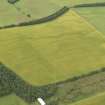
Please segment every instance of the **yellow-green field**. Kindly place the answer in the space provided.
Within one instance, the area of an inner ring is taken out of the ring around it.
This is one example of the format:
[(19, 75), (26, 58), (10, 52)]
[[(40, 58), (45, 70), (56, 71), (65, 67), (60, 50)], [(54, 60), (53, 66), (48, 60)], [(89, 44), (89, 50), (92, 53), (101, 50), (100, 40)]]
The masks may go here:
[(34, 26), (17, 28), (2, 30), (0, 32), (0, 60), (5, 64), (30, 83), (35, 84), (41, 85), (63, 80), (74, 76), (82, 73), (86, 73), (97, 68), (105, 66), (105, 40), (103, 35), (96, 30), (89, 24), (83, 19), (79, 16), (73, 11), (69, 11), (68, 13), (56, 20), (52, 22), (44, 24)]

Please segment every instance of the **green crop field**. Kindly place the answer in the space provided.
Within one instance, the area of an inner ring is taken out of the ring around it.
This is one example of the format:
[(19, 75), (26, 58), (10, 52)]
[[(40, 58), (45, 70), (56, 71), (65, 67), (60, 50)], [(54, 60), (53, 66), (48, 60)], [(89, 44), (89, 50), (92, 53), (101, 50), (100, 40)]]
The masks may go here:
[[(72, 6), (79, 4), (90, 3), (94, 3), (105, 2), (105, 0), (21, 0), (14, 4), (8, 3), (8, 0), (1, 0), (0, 7), (0, 28), (2, 26), (4, 29), (0, 29), (0, 61), (8, 67), (19, 76), (24, 80), (30, 84), (37, 86), (44, 86), (49, 84), (53, 84), (56, 82), (60, 82), (74, 77), (84, 75), (82, 74), (87, 74), (100, 68), (105, 67), (105, 21), (105, 7), (95, 7), (73, 8)], [(71, 7), (68, 11), (61, 16), (52, 21), (41, 24), (27, 26), (8, 28), (6, 30), (4, 27), (9, 25), (18, 24), (22, 22), (27, 22), (49, 16), (55, 13), (60, 10), (63, 6)], [(105, 105), (105, 93), (99, 93), (99, 94), (82, 99), (83, 97), (75, 102), (70, 104), (64, 102), (64, 105)], [(11, 94), (0, 98), (0, 105), (30, 105), (20, 98), (14, 94)], [(58, 96), (62, 96), (66, 95), (64, 89), (69, 89), (69, 86), (62, 86), (61, 84), (62, 90), (59, 90), (57, 95), (55, 95), (55, 99)], [(31, 105), (39, 105), (38, 103), (34, 103)], [(0, 82), (1, 84), (1, 79)], [(52, 99), (53, 100), (54, 96)]]

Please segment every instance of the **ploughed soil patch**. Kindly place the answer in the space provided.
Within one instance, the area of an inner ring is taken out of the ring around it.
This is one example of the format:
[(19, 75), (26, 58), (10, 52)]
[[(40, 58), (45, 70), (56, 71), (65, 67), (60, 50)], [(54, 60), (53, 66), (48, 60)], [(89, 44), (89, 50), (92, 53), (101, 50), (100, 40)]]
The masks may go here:
[(70, 103), (72, 103), (81, 99), (86, 98), (88, 97), (105, 91), (105, 68), (102, 68), (90, 73), (76, 77), (71, 78), (67, 80), (56, 83), (46, 85), (42, 86), (34, 86), (30, 84), (25, 81), (20, 77), (16, 74), (10, 69), (3, 64), (1, 62), (0, 67), (0, 97), (2, 97), (13, 93), (15, 94), (29, 104), (37, 101), (35, 100), (39, 97), (41, 97), (46, 101), (47, 105), (62, 105)]

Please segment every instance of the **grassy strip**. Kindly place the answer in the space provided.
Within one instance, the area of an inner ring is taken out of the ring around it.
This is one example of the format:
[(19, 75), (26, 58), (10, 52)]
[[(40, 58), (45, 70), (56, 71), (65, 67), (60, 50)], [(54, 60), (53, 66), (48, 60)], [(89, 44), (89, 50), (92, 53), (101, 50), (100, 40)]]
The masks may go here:
[(9, 69), (9, 68), (2, 64), (0, 64), (0, 89), (2, 89), (2, 91), (0, 91), (0, 96), (8, 95), (9, 94), (14, 93), (28, 103), (32, 103), (35, 102), (36, 98), (41, 97), (46, 100), (47, 104), (50, 105), (54, 104), (55, 105), (61, 105), (65, 103), (71, 103), (76, 101), (82, 98), (88, 97), (95, 94), (100, 92), (105, 91), (105, 68), (100, 69), (85, 75), (83, 75), (69, 79), (68, 80), (53, 84), (51, 84), (43, 86), (33, 86), (23, 80), (17, 75)]
[(17, 27), (26, 26), (38, 24), (49, 22), (56, 19), (57, 18), (61, 16), (69, 10), (69, 8), (65, 6), (65, 7), (62, 8), (58, 11), (51, 15), (40, 19), (34, 20), (27, 22), (25, 22), (17, 24), (13, 24), (6, 26), (0, 27), (0, 29), (10, 28)]

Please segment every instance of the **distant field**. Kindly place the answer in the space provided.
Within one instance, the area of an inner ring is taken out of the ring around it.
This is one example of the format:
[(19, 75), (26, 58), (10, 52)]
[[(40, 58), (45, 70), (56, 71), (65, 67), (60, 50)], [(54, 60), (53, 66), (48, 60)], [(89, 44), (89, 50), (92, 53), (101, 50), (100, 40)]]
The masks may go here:
[(40, 25), (27, 27), (17, 28), (2, 30), (0, 32), (0, 58), (3, 63), (8, 66), (27, 81), (33, 84), (40, 84), (40, 85), (54, 82), (66, 79), (82, 73), (86, 73), (94, 69), (105, 66), (105, 40), (102, 34), (98, 32), (90, 25), (73, 11), (70, 11), (60, 18), (52, 22)]
[(105, 34), (105, 21), (104, 23), (105, 17), (105, 7), (101, 7), (103, 8), (84, 8), (75, 10), (80, 14), (78, 15), (80, 15), (89, 22), (91, 23), (89, 24), (92, 24), (96, 29), (104, 34)]

